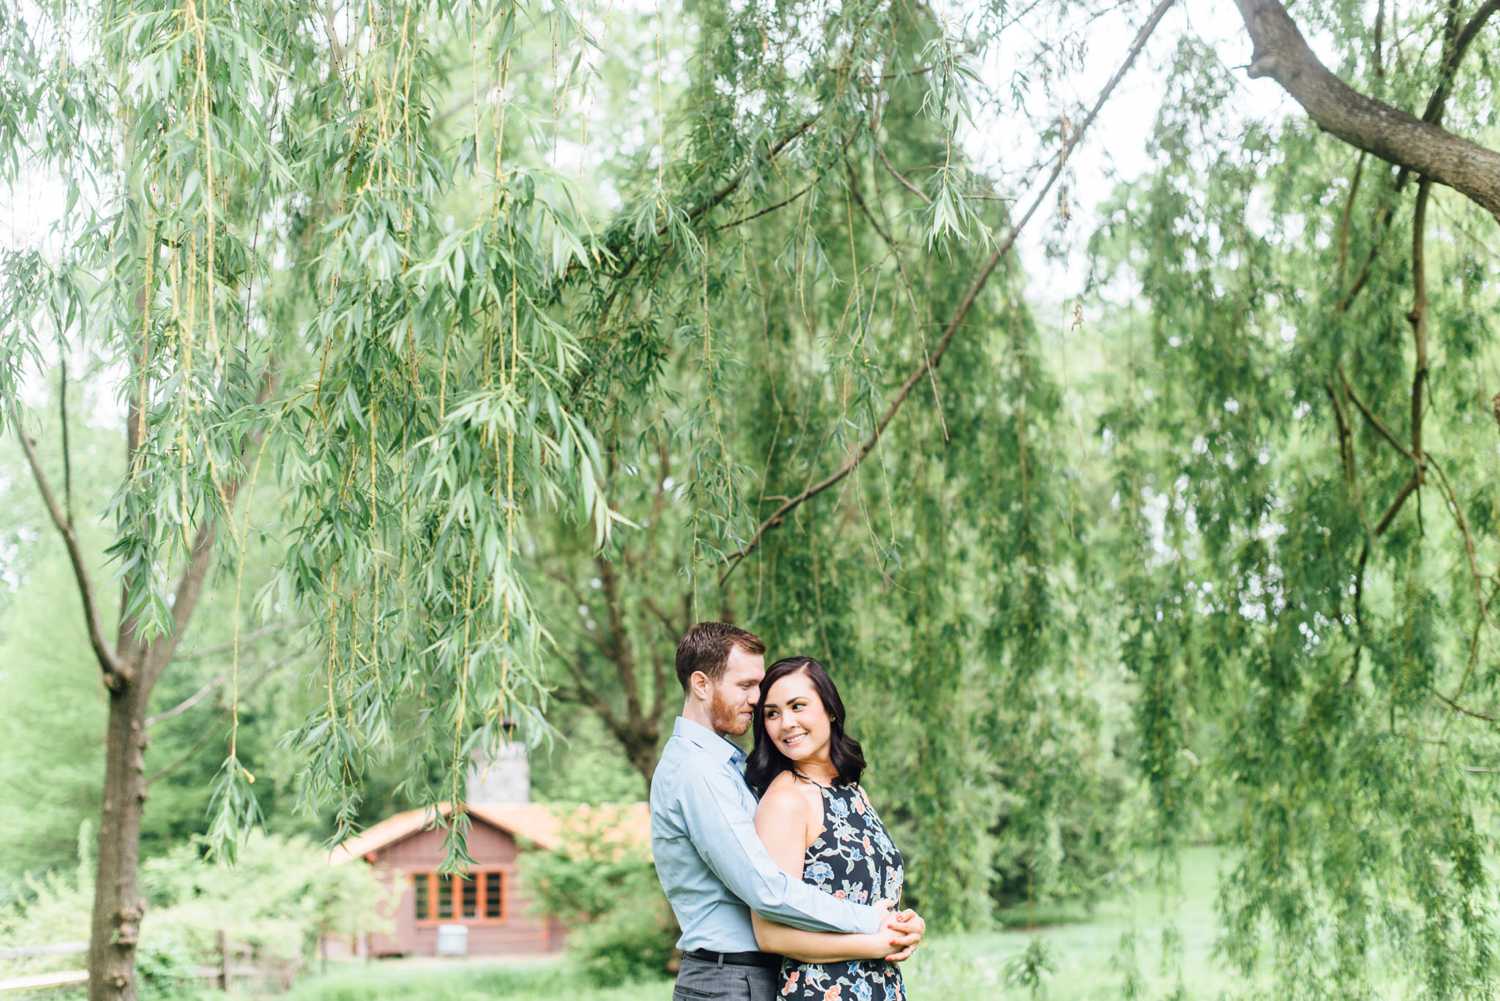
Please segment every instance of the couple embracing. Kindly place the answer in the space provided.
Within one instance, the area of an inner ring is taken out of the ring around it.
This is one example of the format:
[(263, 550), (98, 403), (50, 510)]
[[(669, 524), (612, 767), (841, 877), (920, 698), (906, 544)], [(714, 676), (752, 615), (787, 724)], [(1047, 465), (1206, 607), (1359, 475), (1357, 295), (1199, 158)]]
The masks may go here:
[[(674, 990), (673, 1001), (906, 1001), (898, 963), (912, 955), (926, 926), (916, 912), (898, 910), (904, 877), (903, 860), (858, 781), (865, 763), (858, 743), (848, 735), (845, 708), (825, 668), (811, 657), (789, 657), (764, 667), (765, 646), (756, 636), (724, 622), (694, 624), (676, 647), (676, 673), (685, 693), (684, 706), (652, 778), (650, 804), (653, 855), (660, 880), (683, 933), (677, 944), (684, 954)], [(728, 739), (753, 727), (755, 741), (749, 758)]]

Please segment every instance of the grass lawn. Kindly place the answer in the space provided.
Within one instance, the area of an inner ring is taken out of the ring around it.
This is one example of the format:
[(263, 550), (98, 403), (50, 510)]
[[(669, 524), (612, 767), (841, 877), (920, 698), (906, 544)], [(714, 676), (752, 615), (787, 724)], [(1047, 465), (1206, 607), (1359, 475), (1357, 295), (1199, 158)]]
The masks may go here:
[[(1008, 983), (1007, 966), (1038, 942), (1045, 951), (1052, 971), (1044, 976), (1042, 996), (1051, 1001), (1112, 1001), (1129, 995), (1120, 959), (1122, 936), (1132, 935), (1142, 998), (1163, 998), (1178, 984), (1178, 968), (1186, 999), (1213, 999), (1244, 985), (1237, 976), (1216, 966), (1210, 957), (1216, 928), (1213, 911), (1217, 854), (1209, 849), (1194, 849), (1185, 854), (1180, 895), (1166, 899), (1150, 888), (1106, 903), (1082, 920), (1036, 928), (932, 937), (904, 968), (909, 994), (913, 1001), (949, 1001), (953, 999), (1028, 1000), (1031, 991)], [(554, 962), (482, 966), (470, 965), (406, 967), (376, 963), (303, 979), (283, 1001), (496, 1001), (669, 1001), (670, 980), (602, 987), (592, 985), (565, 959)], [(1163, 945), (1178, 942), (1180, 965), (1163, 974)]]
[[(905, 973), (912, 1001), (932, 1001), (954, 997), (1029, 1000), (1031, 991), (1008, 981), (1007, 970), (1035, 943), (1043, 950), (1051, 970), (1044, 975), (1040, 996), (1053, 1001), (1111, 1001), (1129, 996), (1126, 971), (1133, 968), (1143, 998), (1165, 998), (1180, 984), (1186, 999), (1214, 999), (1247, 986), (1238, 975), (1215, 962), (1212, 955), (1217, 926), (1213, 908), (1219, 855), (1214, 849), (1196, 848), (1184, 853), (1180, 892), (1165, 897), (1151, 886), (1104, 903), (1080, 920), (1004, 931), (942, 936), (927, 943), (907, 965)], [(1012, 922), (1025, 919), (1025, 909), (1006, 916)]]

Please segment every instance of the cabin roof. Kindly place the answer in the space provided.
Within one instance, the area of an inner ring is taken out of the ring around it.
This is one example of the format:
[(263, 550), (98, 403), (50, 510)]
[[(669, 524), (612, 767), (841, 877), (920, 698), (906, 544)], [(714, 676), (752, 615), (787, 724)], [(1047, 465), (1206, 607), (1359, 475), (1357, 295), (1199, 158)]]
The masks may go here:
[[(613, 833), (609, 840), (650, 851), (650, 824), (648, 803), (640, 802), (625, 804), (589, 805), (524, 803), (506, 804), (465, 804), (464, 808), (470, 817), (549, 851), (562, 847), (565, 831), (574, 830), (604, 829)], [(436, 827), (439, 815), (446, 817), (452, 812), (452, 803), (442, 802), (433, 806), (404, 811), (389, 817), (341, 843), (330, 852), (329, 861), (335, 864), (368, 857), (420, 832)]]

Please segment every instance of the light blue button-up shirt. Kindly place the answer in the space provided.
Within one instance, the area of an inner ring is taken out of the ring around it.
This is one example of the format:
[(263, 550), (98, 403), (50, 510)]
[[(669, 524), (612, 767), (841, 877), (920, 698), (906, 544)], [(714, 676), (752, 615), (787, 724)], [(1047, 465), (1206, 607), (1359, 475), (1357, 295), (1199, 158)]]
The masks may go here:
[(750, 909), (777, 923), (813, 931), (868, 933), (878, 930), (880, 917), (873, 908), (836, 898), (790, 876), (773, 861), (754, 829), (756, 802), (740, 771), (745, 756), (731, 742), (698, 724), (679, 716), (653, 776), (650, 796), (652, 851), (660, 882), (683, 932), (676, 945), (683, 951), (741, 952), (758, 950), (750, 915)]

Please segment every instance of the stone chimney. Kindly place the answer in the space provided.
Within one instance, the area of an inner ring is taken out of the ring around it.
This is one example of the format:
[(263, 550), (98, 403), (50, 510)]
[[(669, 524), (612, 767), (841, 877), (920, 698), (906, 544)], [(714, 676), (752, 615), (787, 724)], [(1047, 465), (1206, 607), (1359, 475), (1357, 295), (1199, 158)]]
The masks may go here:
[(469, 803), (478, 804), (530, 803), (530, 783), (529, 760), (524, 740), (508, 740), (497, 748), (493, 754), (481, 746), (471, 752), (467, 776), (466, 795)]

